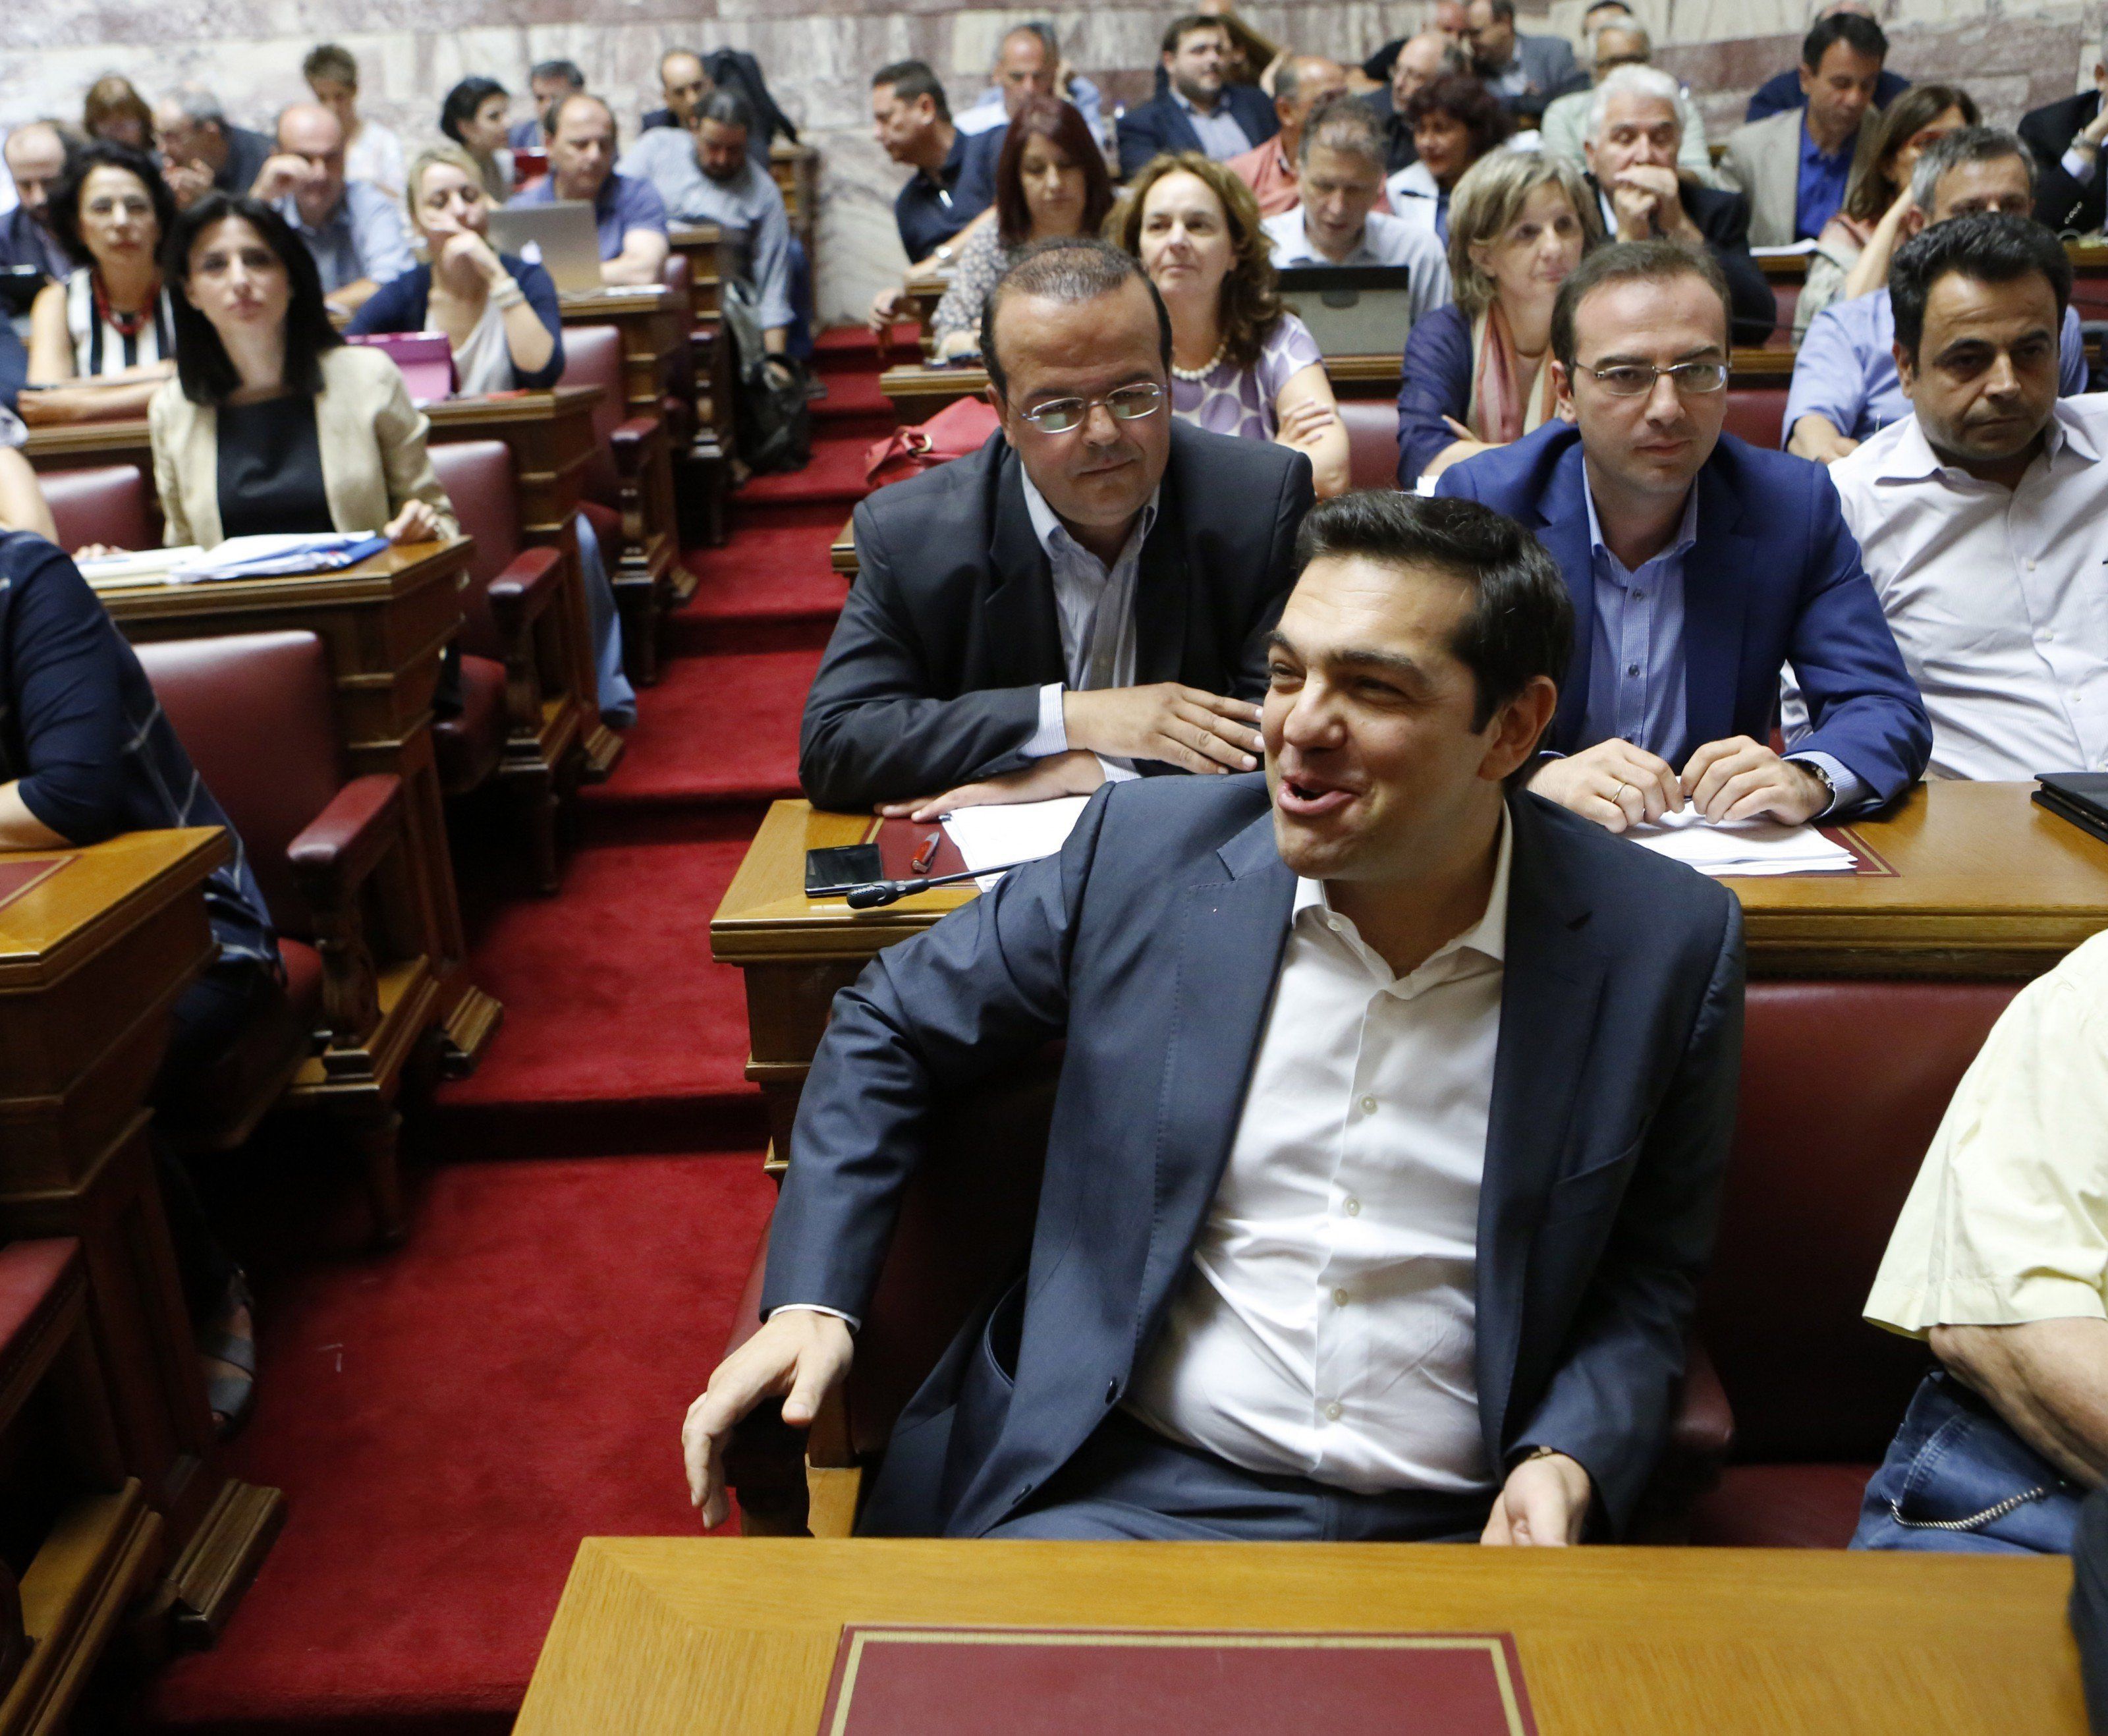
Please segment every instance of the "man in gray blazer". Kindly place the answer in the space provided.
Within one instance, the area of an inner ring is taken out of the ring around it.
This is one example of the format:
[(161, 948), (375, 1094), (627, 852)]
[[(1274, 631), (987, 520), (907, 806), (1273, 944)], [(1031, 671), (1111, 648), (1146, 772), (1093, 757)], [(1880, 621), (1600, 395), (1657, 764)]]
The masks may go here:
[(1728, 134), (1721, 174), (1725, 184), (1748, 196), (1751, 209), (1750, 242), (1755, 246), (1781, 246), (1817, 237), (1840, 208), (1860, 137), (1879, 123), (1874, 101), (1888, 47), (1885, 34), (1872, 20), (1855, 13), (1838, 13), (1818, 20), (1804, 39), (1799, 79), (1806, 104), (1744, 125)]
[(1507, 109), (1534, 122), (1552, 98), (1578, 85), (1581, 78), (1571, 45), (1561, 36), (1520, 34), (1516, 29), (1513, 0), (1470, 0), (1466, 16), (1476, 72)]
[(1298, 540), (1303, 571), (1270, 642), (1263, 776), (1124, 782), (1092, 801), (1060, 855), (1021, 869), (921, 936), (883, 952), (836, 1001), (796, 1119), (757, 1332), (719, 1366), (683, 1427), (691, 1494), (710, 1525), (726, 1517), (722, 1450), (735, 1423), (768, 1396), (800, 1427), (845, 1375), (930, 1115), (974, 1083), (1065, 1039), (1029, 1267), (962, 1332), (900, 1418), (860, 1519), (867, 1534), (1025, 1537), (1444, 1539), (1552, 1545), (1622, 1533), (1664, 1440), (1732, 1130), (1743, 992), (1741, 918), (1725, 889), (1520, 790), (1567, 665), (1573, 615), (1556, 565), (1514, 522), (1476, 503), (1367, 491), (1315, 507)]

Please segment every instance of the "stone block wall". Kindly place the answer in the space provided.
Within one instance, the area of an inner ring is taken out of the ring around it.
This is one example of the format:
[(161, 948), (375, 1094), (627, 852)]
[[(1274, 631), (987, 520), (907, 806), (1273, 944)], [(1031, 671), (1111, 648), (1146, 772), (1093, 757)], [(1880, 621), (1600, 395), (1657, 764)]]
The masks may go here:
[[(265, 127), (277, 106), (304, 95), (298, 65), (307, 47), (326, 38), (345, 43), (362, 61), (365, 106), (416, 146), (435, 136), (438, 102), (450, 84), (472, 70), (498, 77), (525, 97), (526, 67), (543, 57), (574, 58), (626, 118), (656, 102), (655, 61), (668, 47), (735, 45), (760, 58), (779, 101), (822, 152), (818, 291), (824, 320), (853, 318), (901, 261), (890, 206), (901, 176), (869, 139), (866, 77), (882, 61), (912, 55), (929, 60), (962, 105), (974, 97), (1002, 31), (1047, 7), (989, 7), (966, 0), (11, 0), (0, 6), (0, 128), (38, 115), (77, 115), (80, 92), (102, 72), (122, 71), (151, 99), (175, 84), (195, 79), (216, 89), (236, 119)], [(2089, 76), (2104, 5), (2095, 0), (1888, 0), (1894, 65), (1913, 77), (1964, 81), (1998, 121), (2072, 91)], [(1795, 58), (1804, 0), (1634, 0), (1661, 45), (1659, 59), (1700, 92), (1714, 138), (1732, 126), (1750, 88)], [(1158, 35), (1172, 7), (1110, 1), (1052, 9), (1071, 60), (1119, 99), (1146, 95)], [(1281, 41), (1357, 55), (1417, 25), (1420, 0), (1254, 0), (1243, 9), (1256, 27)], [(1553, 0), (1530, 28), (1574, 30), (1584, 0)]]

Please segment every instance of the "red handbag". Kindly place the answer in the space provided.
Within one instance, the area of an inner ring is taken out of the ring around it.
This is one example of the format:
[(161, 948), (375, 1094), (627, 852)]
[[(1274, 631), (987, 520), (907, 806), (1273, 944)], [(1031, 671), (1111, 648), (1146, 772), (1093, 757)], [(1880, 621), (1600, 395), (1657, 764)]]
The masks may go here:
[(866, 482), (872, 489), (910, 477), (978, 450), (1000, 425), (997, 410), (984, 399), (973, 396), (954, 402), (919, 426), (896, 429), (891, 435), (869, 445), (866, 458)]

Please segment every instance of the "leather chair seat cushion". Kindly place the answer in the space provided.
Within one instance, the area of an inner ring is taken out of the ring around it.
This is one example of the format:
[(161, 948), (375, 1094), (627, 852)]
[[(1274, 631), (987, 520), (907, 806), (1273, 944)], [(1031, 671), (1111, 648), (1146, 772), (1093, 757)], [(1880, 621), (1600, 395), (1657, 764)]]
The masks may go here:
[(1379, 400), (1341, 399), (1337, 408), (1350, 442), (1350, 482), (1354, 488), (1395, 488), (1399, 459), (1398, 409), (1394, 400), (1387, 399)]
[(322, 1025), (323, 963), (318, 950), (303, 941), (282, 938), (278, 945), (287, 981), (283, 990), (273, 990), (259, 1004), (243, 1030), (210, 1068), (185, 1084), (178, 1096), (160, 1106), (160, 1121), (181, 1148), (221, 1149), (231, 1145), (278, 1096), (290, 1072), (310, 1050), (313, 1033)]
[(436, 720), (434, 728), (435, 750), (443, 788), (448, 795), (458, 795), (480, 785), (496, 769), (505, 747), (508, 733), (506, 705), (506, 674), (502, 665), (480, 656), (465, 655), (461, 659), (462, 709), (459, 715)]
[(1877, 1468), (1872, 1463), (1741, 1464), (1727, 1468), (1719, 1485), (1697, 1501), (1691, 1513), (1691, 1543), (1719, 1547), (1844, 1549), (1856, 1527), (1863, 1490)]

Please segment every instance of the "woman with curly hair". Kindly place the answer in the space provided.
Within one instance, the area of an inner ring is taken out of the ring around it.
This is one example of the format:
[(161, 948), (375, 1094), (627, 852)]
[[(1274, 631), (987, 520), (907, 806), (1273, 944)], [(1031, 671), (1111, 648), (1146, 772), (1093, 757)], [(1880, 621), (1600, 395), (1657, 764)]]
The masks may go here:
[(1026, 99), (1011, 119), (995, 167), (993, 210), (965, 232), (950, 284), (932, 316), (939, 360), (974, 353), (979, 347), (982, 307), (989, 295), (1022, 250), (1033, 241), (1060, 237), (1096, 234), (1112, 205), (1114, 195), (1102, 153), (1077, 108), (1066, 101), (1037, 94)]
[(1512, 121), (1492, 92), (1476, 78), (1461, 73), (1444, 73), (1427, 82), (1408, 100), (1402, 114), (1412, 134), (1417, 160), (1391, 177), (1386, 189), (1394, 214), (1429, 227), (1447, 245), (1451, 190), (1473, 164), (1504, 142), (1512, 129)]
[(1138, 172), (1106, 227), (1108, 237), (1139, 259), (1169, 312), (1173, 336), (1172, 399), (1174, 414), (1214, 433), (1274, 441), (1304, 451), (1312, 462), (1317, 494), (1324, 498), (1349, 487), (1349, 441), (1318, 346), (1304, 323), (1278, 301), (1269, 246), (1253, 193), (1228, 168), (1196, 151), (1157, 156)]

